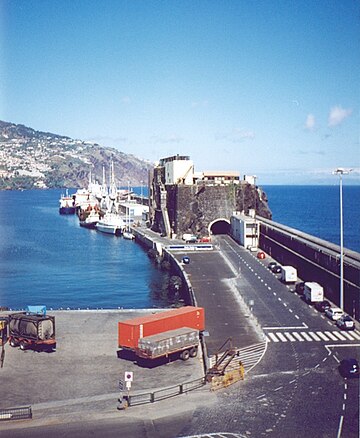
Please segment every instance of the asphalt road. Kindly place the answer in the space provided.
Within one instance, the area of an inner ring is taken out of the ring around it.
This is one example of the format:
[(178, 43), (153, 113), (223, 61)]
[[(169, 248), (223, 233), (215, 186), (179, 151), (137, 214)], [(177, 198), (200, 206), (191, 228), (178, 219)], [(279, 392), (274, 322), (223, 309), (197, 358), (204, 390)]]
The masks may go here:
[(215, 409), (198, 411), (195, 420), (183, 432), (184, 436), (209, 432), (224, 431), (243, 434), (247, 436), (306, 437), (359, 437), (359, 379), (344, 379), (338, 372), (339, 361), (346, 357), (359, 357), (360, 340), (356, 339), (350, 332), (349, 338), (323, 315), (307, 304), (287, 286), (279, 282), (279, 276), (271, 273), (267, 268), (270, 259), (258, 260), (255, 255), (238, 246), (228, 237), (219, 237), (217, 241), (223, 255), (239, 272), (236, 282), (239, 290), (247, 302), (254, 301), (253, 312), (263, 329), (268, 340), (266, 353), (259, 364), (247, 375), (245, 381), (231, 387), (218, 395), (219, 400)]

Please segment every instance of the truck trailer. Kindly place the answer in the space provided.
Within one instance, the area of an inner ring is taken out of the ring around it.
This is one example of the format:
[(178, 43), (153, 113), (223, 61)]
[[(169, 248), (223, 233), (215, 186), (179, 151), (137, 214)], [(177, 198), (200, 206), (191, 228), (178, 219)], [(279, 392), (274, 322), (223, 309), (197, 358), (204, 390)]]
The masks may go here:
[(324, 300), (324, 294), (323, 287), (316, 282), (305, 282), (304, 287), (304, 296), (305, 300), (309, 303), (313, 303), (320, 302)]
[(53, 316), (36, 314), (30, 314), (25, 312), (21, 312), (8, 315), (9, 342), (12, 347), (20, 346), (21, 351), (29, 348), (42, 347), (40, 348), (52, 349), (56, 348), (55, 329), (55, 317)]
[(200, 333), (205, 329), (204, 309), (200, 307), (187, 306), (180, 308), (166, 311), (142, 317), (135, 318), (124, 321), (118, 323), (118, 347), (122, 349), (134, 352), (136, 356), (145, 359), (154, 359), (178, 353), (183, 360), (187, 360), (190, 357), (196, 357), (200, 338)]

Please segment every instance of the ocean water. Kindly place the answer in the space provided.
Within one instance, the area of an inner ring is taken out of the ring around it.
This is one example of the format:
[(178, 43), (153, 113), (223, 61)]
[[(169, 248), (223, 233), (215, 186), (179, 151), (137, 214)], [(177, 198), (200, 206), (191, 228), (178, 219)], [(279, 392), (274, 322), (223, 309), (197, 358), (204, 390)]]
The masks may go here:
[[(167, 295), (168, 274), (158, 269), (148, 257), (146, 251), (134, 242), (81, 228), (77, 216), (61, 216), (58, 212), (58, 200), (61, 194), (61, 190), (39, 190), (35, 191), (0, 191), (0, 305), (20, 310), (27, 305), (45, 305), (49, 308), (140, 308), (165, 307), (173, 302)], [(334, 243), (339, 244), (339, 186), (264, 186), (273, 215), (273, 220)], [(344, 247), (360, 252), (360, 186), (344, 186)], [(140, 194), (142, 189), (133, 189)], [(148, 192), (143, 188), (144, 196)]]
[(140, 308), (167, 307), (170, 303), (167, 297), (168, 275), (155, 266), (143, 248), (134, 242), (118, 237), (107, 235), (80, 227), (77, 215), (65, 216), (58, 214), (58, 201), (61, 194), (61, 190), (39, 190), (37, 191), (0, 191), (0, 306), (5, 306), (15, 309), (21, 309), (28, 304), (45, 305), (49, 308)]
[[(340, 245), (340, 198), (339, 185), (327, 186), (269, 186), (262, 187), (267, 195), (270, 209), (273, 215), (272, 219), (277, 222), (294, 228), (330, 242)], [(343, 225), (344, 247), (355, 251), (360, 252), (360, 186), (351, 186), (343, 185)]]

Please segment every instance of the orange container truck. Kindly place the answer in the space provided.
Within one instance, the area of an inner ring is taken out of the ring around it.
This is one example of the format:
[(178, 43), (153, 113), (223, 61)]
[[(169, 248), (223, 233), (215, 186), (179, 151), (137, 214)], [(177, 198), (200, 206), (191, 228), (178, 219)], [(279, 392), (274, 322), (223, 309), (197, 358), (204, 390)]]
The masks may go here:
[(134, 351), (137, 356), (151, 359), (179, 352), (180, 356), (183, 360), (196, 356), (199, 342), (199, 336), (205, 327), (205, 318), (204, 309), (200, 307), (187, 306), (181, 308), (173, 309), (142, 317), (140, 317), (118, 322), (118, 346), (123, 349)]

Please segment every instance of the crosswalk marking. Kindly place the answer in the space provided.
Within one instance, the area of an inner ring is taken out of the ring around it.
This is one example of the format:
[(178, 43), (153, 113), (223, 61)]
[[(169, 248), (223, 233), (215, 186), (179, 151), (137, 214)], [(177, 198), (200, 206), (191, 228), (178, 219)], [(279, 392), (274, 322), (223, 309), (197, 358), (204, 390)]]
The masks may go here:
[(328, 341), (328, 338), (321, 332), (317, 331), (316, 334), (325, 341)]
[(301, 335), (308, 341), (312, 341), (312, 338), (305, 332), (301, 332)]
[(346, 337), (347, 339), (352, 340), (353, 340), (352, 336), (350, 336), (352, 335), (346, 332), (342, 332), (342, 335)]
[(282, 343), (289, 342), (327, 342), (334, 341), (338, 342), (345, 341), (360, 341), (360, 333), (358, 330), (350, 332), (343, 332), (332, 330), (334, 331), (313, 331), (307, 331), (279, 332), (280, 331), (272, 332), (267, 332), (266, 335), (267, 342), (277, 343), (282, 342)]
[(279, 338), (278, 340), (277, 337), (276, 338), (275, 334), (271, 333), (268, 333), (268, 337), (270, 337), (272, 341), (277, 342), (279, 342)]
[(287, 342), (288, 339), (282, 334), (283, 333), (278, 332), (276, 334), (280, 339), (282, 342)]
[(346, 340), (346, 339), (342, 334), (338, 332), (334, 332), (333, 334), (341, 340)]
[(318, 336), (317, 335), (317, 334), (313, 332), (309, 332), (309, 335), (316, 341), (321, 341), (320, 337)]
[(284, 334), (290, 341), (291, 342), (295, 342), (295, 338), (288, 332), (284, 332)]
[(351, 331), (351, 335), (355, 337), (355, 339), (360, 340), (360, 335), (357, 333), (353, 331), (352, 333)]
[(339, 340), (329, 331), (326, 331), (324, 332), (326, 335), (327, 336), (332, 340), (335, 341)]

